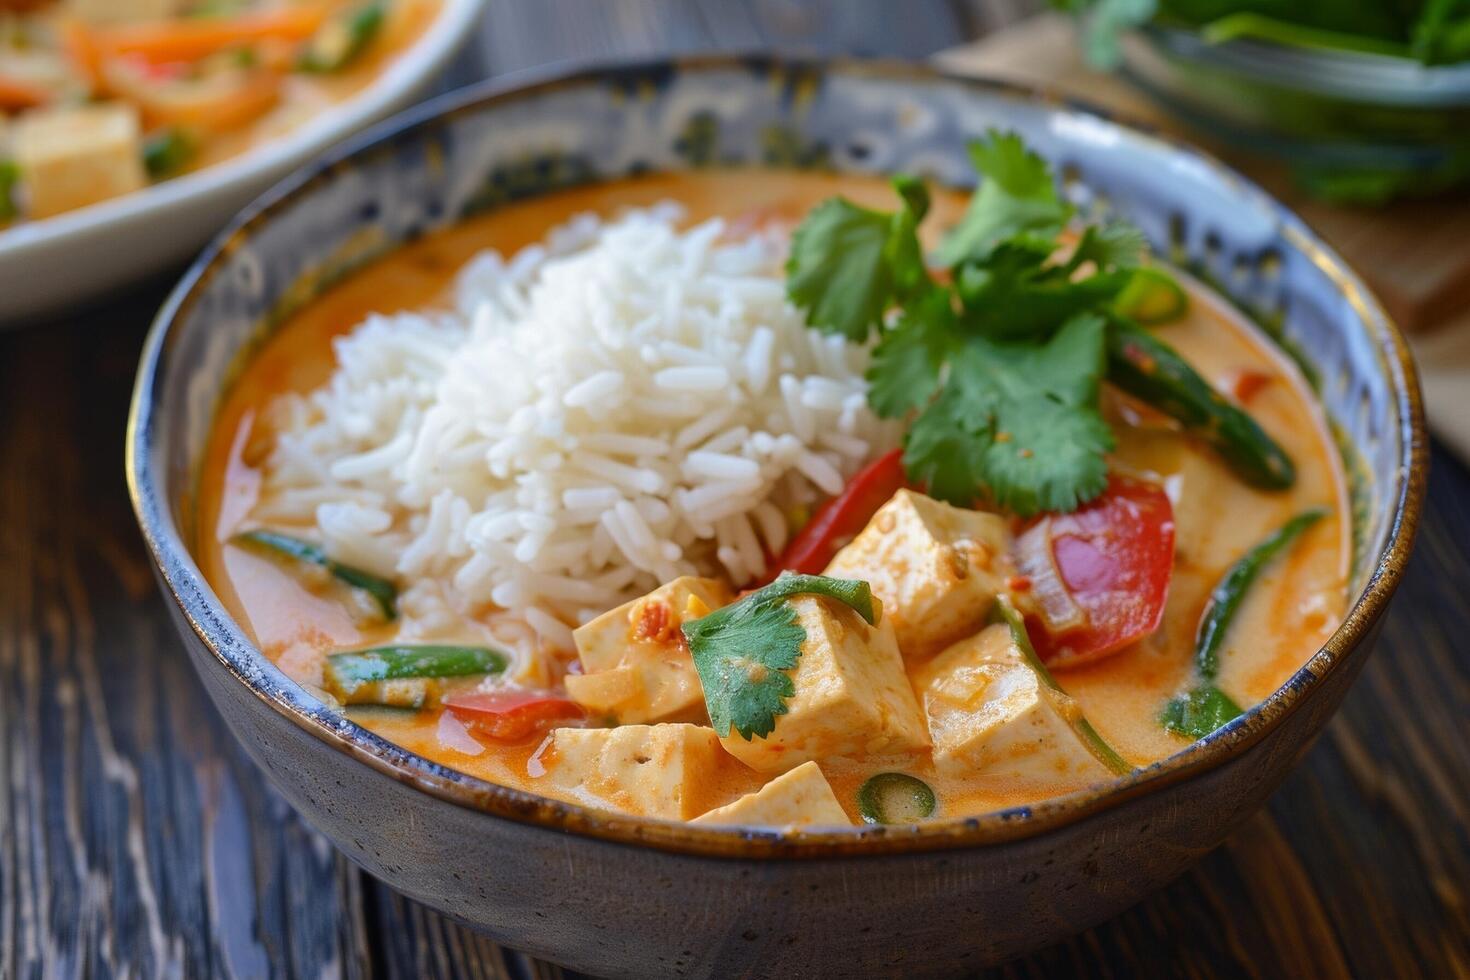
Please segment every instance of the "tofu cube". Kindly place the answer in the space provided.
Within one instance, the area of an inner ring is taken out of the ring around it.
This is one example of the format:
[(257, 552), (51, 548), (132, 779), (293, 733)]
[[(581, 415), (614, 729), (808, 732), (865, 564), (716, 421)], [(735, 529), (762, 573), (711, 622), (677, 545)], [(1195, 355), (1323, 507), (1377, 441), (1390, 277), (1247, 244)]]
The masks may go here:
[(1081, 714), (1073, 698), (1047, 685), (1012, 639), (1009, 627), (999, 623), (950, 647), (914, 674), (914, 684), (922, 702), (932, 743), (935, 768), (944, 776), (981, 780), (996, 776), (1008, 785), (1062, 791), (1109, 778), (1110, 770), (1096, 757), (1074, 728)]
[(691, 822), (701, 824), (782, 827), (798, 827), (812, 825), (850, 825), (851, 821), (843, 810), (827, 780), (815, 762), (807, 762), (767, 783), (758, 791), (744, 795), (733, 802), (697, 817)]
[(141, 189), (147, 181), (142, 158), (140, 129), (137, 111), (129, 105), (114, 103), (41, 109), (21, 117), (14, 128), (13, 149), (27, 201), (26, 214), (33, 218), (44, 218)]
[(1010, 533), (1007, 521), (999, 515), (957, 508), (906, 489), (899, 491), (878, 511), (861, 533), (835, 556), (824, 573), (834, 577), (867, 581), (892, 621), (899, 648), (906, 658), (924, 658), (939, 652), (953, 642), (980, 629), (1007, 577), (1014, 573), (1008, 555)]
[(711, 728), (687, 724), (659, 724), (600, 729), (561, 728), (552, 733), (550, 746), (542, 754), (547, 792), (566, 800), (643, 816), (670, 819), (689, 819), (705, 811), (728, 760)]
[(566, 685), (571, 697), (594, 714), (624, 725), (656, 721), (702, 711), (704, 695), (680, 627), (686, 620), (695, 619), (733, 600), (729, 588), (717, 580), (684, 576), (594, 619), (573, 632), (584, 674), (567, 676)]
[(720, 739), (726, 751), (760, 773), (788, 771), (807, 761), (917, 751), (928, 747), (927, 732), (886, 615), (880, 618), (878, 626), (870, 627), (854, 610), (840, 602), (813, 595), (799, 595), (789, 600), (806, 635), (797, 665), (789, 672), (796, 691), (786, 704), (787, 713), (777, 716), (771, 734), (747, 740), (733, 730)]
[(182, 0), (68, 0), (66, 5), (69, 14), (84, 22), (91, 24), (112, 24), (131, 23), (167, 19), (179, 13), (184, 7)]

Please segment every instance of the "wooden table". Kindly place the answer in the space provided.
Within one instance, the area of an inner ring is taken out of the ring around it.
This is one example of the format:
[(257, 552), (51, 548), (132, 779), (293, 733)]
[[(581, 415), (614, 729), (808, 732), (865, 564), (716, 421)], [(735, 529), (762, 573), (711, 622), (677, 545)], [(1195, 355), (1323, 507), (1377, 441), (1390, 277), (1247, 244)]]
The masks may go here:
[[(82, 976), (536, 977), (562, 972), (494, 945), (365, 877), (293, 814), (224, 733), (181, 652), (126, 503), (121, 468), (125, 412), (141, 338), (171, 276), (96, 309), (0, 336), (0, 980)], [(1185, 877), (1104, 926), (997, 971), (997, 975), (1470, 976), (1470, 665), (1470, 470), (1440, 453), (1435, 463), (1419, 549), (1387, 622), (1381, 647), (1325, 736), (1263, 812)], [(816, 47), (921, 56), (969, 36), (994, 9), (907, 2), (858, 11), (864, 4), (705, 0), (698, 3), (502, 2), (481, 43), (485, 62), (498, 72), (561, 56), (790, 42)]]

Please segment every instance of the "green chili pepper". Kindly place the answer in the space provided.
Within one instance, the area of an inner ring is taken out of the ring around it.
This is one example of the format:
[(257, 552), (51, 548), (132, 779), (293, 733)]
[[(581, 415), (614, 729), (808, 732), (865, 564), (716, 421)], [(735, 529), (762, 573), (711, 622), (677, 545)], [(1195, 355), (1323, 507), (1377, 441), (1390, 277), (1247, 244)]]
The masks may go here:
[(1159, 269), (1145, 266), (1134, 270), (1128, 283), (1113, 302), (1113, 308), (1122, 315), (1144, 324), (1156, 324), (1176, 319), (1184, 313), (1188, 306), (1188, 298), (1183, 289), (1173, 277)]
[(1245, 482), (1266, 489), (1285, 489), (1295, 481), (1295, 468), (1289, 456), (1250, 416), (1221, 395), (1172, 348), (1128, 319), (1111, 315), (1107, 336), (1109, 381), (1182, 423), (1185, 427), (1210, 443)]
[(933, 816), (937, 807), (936, 797), (931, 787), (920, 779), (904, 773), (886, 772), (875, 775), (863, 783), (857, 794), (859, 812), (864, 822), (870, 824), (905, 824)]
[(391, 582), (373, 574), (333, 560), (318, 546), (307, 541), (264, 529), (258, 529), (237, 534), (233, 540), (237, 543), (257, 546), (305, 563), (319, 566), (344, 583), (369, 594), (378, 606), (384, 618), (390, 621), (396, 619), (397, 587)]
[(359, 57), (382, 28), (386, 15), (385, 4), (379, 0), (347, 11), (329, 20), (307, 44), (297, 61), (297, 68), (302, 71), (317, 73), (338, 71)]
[[(1029, 667), (1035, 671), (1045, 685), (1058, 692), (1066, 693), (1035, 652), (1021, 614), (1007, 598), (1001, 597), (997, 601), (991, 615), (992, 621), (1006, 624), (1010, 631), (1013, 643), (1020, 649)], [(1123, 775), (1132, 771), (1134, 767), (1112, 748), (1079, 711), (1075, 718), (1068, 718), (1073, 729), (1096, 758), (1116, 775)]]
[(392, 645), (329, 655), (324, 670), (325, 688), (345, 704), (365, 704), (419, 708), (438, 693), (438, 679), (504, 672), (509, 658), (500, 651), (484, 647), (444, 645)]
[(1243, 713), (1242, 709), (1213, 683), (1220, 670), (1219, 653), (1229, 629), (1247, 592), (1267, 564), (1327, 513), (1319, 507), (1297, 515), (1234, 563), (1212, 591), (1196, 633), (1195, 666), (1199, 681), (1195, 688), (1167, 703), (1160, 718), (1161, 724), (1170, 731), (1195, 738), (1204, 737)]

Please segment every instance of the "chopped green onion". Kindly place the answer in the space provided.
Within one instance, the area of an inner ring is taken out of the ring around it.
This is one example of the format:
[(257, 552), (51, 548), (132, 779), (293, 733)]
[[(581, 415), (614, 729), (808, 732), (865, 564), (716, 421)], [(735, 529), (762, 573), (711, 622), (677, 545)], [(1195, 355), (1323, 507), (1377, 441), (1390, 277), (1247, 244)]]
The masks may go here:
[(297, 61), (297, 68), (302, 71), (320, 73), (340, 70), (359, 57), (382, 27), (385, 19), (385, 3), (375, 0), (330, 19), (309, 42)]
[(390, 621), (396, 619), (397, 587), (391, 582), (373, 574), (333, 560), (318, 546), (310, 542), (275, 532), (259, 529), (237, 534), (233, 540), (237, 543), (257, 546), (305, 563), (322, 567), (339, 580), (352, 587), (367, 593), (377, 605), (383, 617)]
[(500, 651), (484, 647), (441, 645), (392, 645), (329, 655), (324, 670), (324, 683), (327, 690), (345, 704), (369, 704), (396, 707), (420, 708), (438, 693), (438, 679), (503, 672), (508, 664), (508, 657)]
[(196, 143), (179, 127), (168, 127), (149, 136), (143, 143), (143, 159), (146, 171), (151, 178), (158, 179), (175, 174), (186, 166), (196, 151)]
[(858, 789), (857, 800), (860, 815), (866, 824), (906, 824), (930, 817), (937, 811), (936, 797), (931, 787), (920, 779), (904, 773), (884, 772), (870, 778)]

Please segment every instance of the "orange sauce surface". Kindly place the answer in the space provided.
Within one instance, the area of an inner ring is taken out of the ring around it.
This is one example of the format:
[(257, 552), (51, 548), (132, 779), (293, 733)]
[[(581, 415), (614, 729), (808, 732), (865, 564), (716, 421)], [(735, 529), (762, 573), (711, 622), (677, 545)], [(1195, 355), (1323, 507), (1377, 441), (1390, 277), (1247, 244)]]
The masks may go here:
[[(1162, 627), (1156, 634), (1105, 660), (1056, 675), (1098, 731), (1131, 763), (1145, 764), (1179, 751), (1187, 743), (1158, 725), (1160, 707), (1189, 683), (1195, 630), (1209, 591), (1232, 562), (1294, 514), (1314, 505), (1331, 509), (1251, 590), (1223, 650), (1220, 686), (1244, 706), (1270, 695), (1318, 649), (1343, 616), (1350, 550), (1344, 475), (1320, 411), (1295, 367), (1224, 302), (1197, 288), (1187, 316), (1159, 330), (1214, 385), (1226, 390), (1243, 370), (1267, 377), (1250, 398), (1249, 411), (1295, 460), (1299, 479), (1287, 492), (1261, 492), (1245, 486), (1207, 450), (1172, 431), (1137, 419), (1120, 396), (1107, 398), (1118, 439), (1115, 465), (1178, 483), (1176, 564)], [(811, 174), (718, 171), (642, 178), (580, 188), (502, 209), (406, 246), (339, 284), (295, 315), (257, 351), (221, 404), (201, 478), (197, 553), (202, 569), (227, 607), (289, 676), (318, 685), (326, 652), (392, 638), (388, 628), (365, 631), (337, 603), (309, 591), (279, 565), (227, 543), (256, 499), (260, 474), (250, 465), (252, 440), (262, 438), (261, 416), (280, 393), (307, 391), (325, 382), (333, 369), (332, 340), (375, 312), (421, 309), (443, 303), (454, 272), (475, 253), (490, 247), (507, 254), (542, 238), (549, 228), (583, 210), (609, 214), (623, 207), (677, 199), (695, 221), (714, 215), (795, 221), (817, 202), (836, 193), (879, 207), (889, 206), (891, 190), (877, 179)], [(536, 792), (536, 739), (471, 755), (443, 746), (438, 735), (439, 711), (348, 710), (351, 717), (412, 751), (483, 778)], [(1002, 782), (947, 785), (925, 757), (823, 762), (838, 797), (855, 817), (854, 793), (873, 772), (900, 768), (932, 781), (945, 817), (1026, 803), (1076, 786), (1021, 790)], [(720, 769), (699, 792), (712, 805), (728, 801), (763, 781), (738, 765)], [(928, 228), (936, 233), (959, 217), (965, 198), (938, 192)]]

